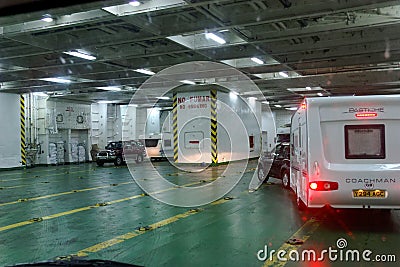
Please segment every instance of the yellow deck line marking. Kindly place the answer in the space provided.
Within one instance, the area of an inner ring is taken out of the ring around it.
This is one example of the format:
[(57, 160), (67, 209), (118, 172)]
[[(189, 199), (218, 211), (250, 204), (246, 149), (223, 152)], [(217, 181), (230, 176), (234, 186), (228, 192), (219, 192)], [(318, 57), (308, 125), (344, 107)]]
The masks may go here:
[(34, 201), (44, 199), (60, 196), (65, 195), (82, 192), (90, 191), (104, 188), (134, 183), (135, 182), (125, 182), (123, 183), (119, 183), (116, 185), (108, 185), (95, 187), (89, 188), (80, 189), (68, 191), (52, 194), (42, 196), (27, 198), (20, 200), (3, 203), (0, 203), (0, 207), (3, 206), (26, 202), (30, 201)]
[[(298, 239), (302, 240), (304, 242), (314, 233), (319, 226), (319, 222), (313, 219), (311, 219), (308, 221), (295, 232), (289, 239), (295, 238)], [(281, 267), (285, 265), (286, 265), (287, 261), (280, 261), (275, 257), (274, 256), (272, 260), (269, 259), (269, 255), (268, 254), (268, 258), (264, 263), (263, 267), (272, 266), (276, 267), (277, 266)], [(276, 251), (283, 250), (287, 252), (291, 251), (292, 250), (298, 250), (303, 245), (294, 245), (286, 243), (284, 243), (281, 247), (276, 250)]]
[[(117, 244), (121, 243), (138, 236), (161, 227), (168, 225), (177, 221), (188, 217), (196, 214), (203, 211), (198, 209), (197, 211), (187, 211), (185, 212), (160, 221), (149, 225), (149, 230), (144, 231), (136, 230), (124, 234), (113, 238), (108, 240), (78, 251), (75, 255), (82, 257), (87, 256), (91, 253), (95, 253), (108, 248)], [(230, 201), (226, 199), (221, 199), (211, 203), (211, 205), (218, 205)]]
[[(50, 215), (41, 217), (42, 220), (38, 221), (29, 220), (16, 223), (1, 227), (0, 228), (0, 232), (7, 230), (16, 228), (30, 224), (46, 220), (48, 220), (64, 216), (69, 215), (80, 212), (96, 208), (101, 207), (100, 205), (92, 205), (84, 207), (75, 209)], [(145, 196), (146, 195), (136, 195), (134, 196), (122, 199), (113, 202), (116, 203), (121, 202)], [(106, 203), (110, 205), (110, 202)]]
[(53, 174), (46, 175), (35, 177), (17, 178), (4, 180), (0, 180), (0, 182), (16, 181), (19, 180), (32, 180), (42, 178), (55, 176), (66, 175), (79, 173), (84, 172), (88, 172), (88, 170), (83, 170), (79, 171), (65, 173)]
[(0, 189), (11, 189), (16, 188), (30, 186), (28, 185), (18, 185), (16, 186), (5, 186), (1, 187), (0, 185)]
[(93, 206), (88, 206), (71, 210), (59, 213), (46, 216), (40, 217), (44, 220), (48, 220), (64, 216), (72, 214), (83, 211), (89, 210), (95, 208), (99, 207), (101, 206), (91, 205)]
[[(15, 176), (31, 174), (33, 175), (38, 174), (45, 172), (54, 172), (55, 169), (46, 169), (44, 170), (39, 170), (30, 172), (26, 171), (14, 173), (11, 173), (3, 174), (1, 170), (0, 171), (2, 177)], [(74, 167), (66, 165), (62, 165), (65, 167), (58, 165), (57, 168), (58, 171), (63, 170), (67, 170), (80, 169), (83, 167), (81, 166), (83, 165)], [(50, 167), (54, 167), (56, 166), (52, 166)], [(5, 171), (3, 172), (7, 172), (9, 171)]]
[(31, 221), (27, 220), (29, 221), (24, 221), (17, 223), (9, 225), (2, 227), (0, 227), (0, 231), (3, 231), (19, 227), (27, 225), (34, 223), (34, 221)]
[(222, 204), (231, 200), (232, 199), (226, 199), (222, 198), (222, 199), (215, 201), (209, 204), (213, 205), (217, 205)]
[[(23, 185), (11, 186), (0, 186), (0, 190), (3, 189), (10, 189), (24, 187), (30, 187), (33, 185), (31, 184), (21, 184)], [(51, 184), (63, 182), (65, 181), (55, 180), (56, 181), (51, 180), (51, 182), (49, 181), (40, 181), (39, 184), (44, 184), (51, 183)], [(34, 177), (33, 179), (35, 179)]]
[[(96, 208), (101, 207), (101, 205), (95, 205), (92, 205), (63, 212), (50, 215), (41, 217), (39, 221), (28, 220), (0, 227), (0, 232), (7, 230), (16, 228), (34, 223), (56, 218), (88, 210)], [(133, 196), (106, 202), (107, 205), (110, 205), (123, 202), (134, 199), (146, 196), (146, 194), (142, 194), (138, 195)], [(173, 187), (162, 190), (153, 192), (150, 194), (155, 194), (166, 191), (171, 190), (178, 188), (179, 187)]]

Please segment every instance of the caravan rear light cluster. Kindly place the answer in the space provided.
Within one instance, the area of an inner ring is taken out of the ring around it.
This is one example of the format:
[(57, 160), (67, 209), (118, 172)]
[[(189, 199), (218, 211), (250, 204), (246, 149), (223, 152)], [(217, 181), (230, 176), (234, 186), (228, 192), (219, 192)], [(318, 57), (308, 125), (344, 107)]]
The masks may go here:
[(338, 184), (337, 182), (325, 181), (315, 181), (309, 183), (309, 188), (316, 191), (327, 191), (338, 190)]

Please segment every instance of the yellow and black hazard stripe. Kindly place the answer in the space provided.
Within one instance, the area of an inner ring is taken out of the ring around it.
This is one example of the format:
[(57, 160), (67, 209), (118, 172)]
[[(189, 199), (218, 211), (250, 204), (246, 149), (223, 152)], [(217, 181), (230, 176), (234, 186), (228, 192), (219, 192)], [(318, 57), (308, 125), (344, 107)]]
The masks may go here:
[(218, 163), (218, 157), (217, 136), (217, 90), (214, 89), (210, 91), (211, 101), (211, 109), (210, 107), (211, 113), (211, 156), (212, 164), (214, 164)]
[(25, 99), (23, 95), (20, 95), (20, 137), (21, 143), (20, 141), (21, 151), (21, 159), (22, 165), (25, 165), (25, 167), (27, 163), (26, 160), (26, 145), (25, 118)]
[(175, 92), (173, 95), (173, 100), (172, 119), (173, 137), (173, 144), (174, 158), (174, 162), (177, 162), (178, 160), (178, 132), (177, 113), (177, 95)]

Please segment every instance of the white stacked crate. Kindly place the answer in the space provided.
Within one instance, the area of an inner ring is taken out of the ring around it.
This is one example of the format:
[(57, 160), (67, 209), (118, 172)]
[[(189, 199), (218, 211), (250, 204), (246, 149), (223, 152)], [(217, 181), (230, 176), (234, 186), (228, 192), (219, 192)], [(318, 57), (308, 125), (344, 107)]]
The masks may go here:
[(78, 154), (77, 159), (78, 157), (78, 162), (85, 162), (86, 160), (85, 154), (86, 155), (85, 147), (81, 145), (78, 145), (77, 150)]
[(57, 147), (55, 143), (49, 143), (49, 164), (55, 164), (59, 163), (57, 161)]
[(57, 141), (57, 160), (58, 164), (64, 164), (65, 160), (64, 142), (63, 141), (59, 141), (58, 143)]

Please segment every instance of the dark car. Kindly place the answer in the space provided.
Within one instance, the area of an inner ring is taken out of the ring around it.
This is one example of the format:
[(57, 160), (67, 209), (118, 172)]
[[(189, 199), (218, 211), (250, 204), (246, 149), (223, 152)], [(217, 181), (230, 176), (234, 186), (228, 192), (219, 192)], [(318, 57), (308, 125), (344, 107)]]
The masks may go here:
[(270, 153), (266, 153), (260, 157), (258, 165), (258, 178), (261, 180), (265, 178), (265, 181), (267, 181), (269, 177), (277, 178), (282, 180), (282, 183), (285, 188), (290, 188), (290, 145), (287, 141), (276, 145), (275, 149)]
[(127, 158), (129, 163), (129, 160), (133, 160), (137, 163), (138, 163), (142, 162), (145, 154), (146, 154), (146, 150), (144, 145), (141, 141), (137, 140), (133, 140), (131, 141), (127, 141), (123, 143), (124, 150), (123, 151), (125, 158), (124, 156), (125, 161)]
[(142, 162), (145, 153), (145, 149), (143, 144), (139, 141), (128, 141), (124, 142), (120, 141), (117, 141), (108, 143), (104, 150), (99, 152), (97, 156), (96, 162), (98, 166), (102, 166), (106, 163), (114, 163), (115, 166), (119, 166), (125, 163), (126, 158), (130, 158), (134, 159), (137, 163)]

